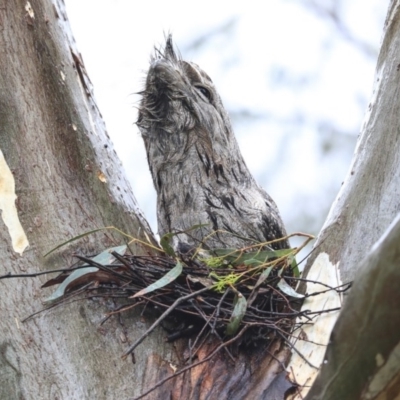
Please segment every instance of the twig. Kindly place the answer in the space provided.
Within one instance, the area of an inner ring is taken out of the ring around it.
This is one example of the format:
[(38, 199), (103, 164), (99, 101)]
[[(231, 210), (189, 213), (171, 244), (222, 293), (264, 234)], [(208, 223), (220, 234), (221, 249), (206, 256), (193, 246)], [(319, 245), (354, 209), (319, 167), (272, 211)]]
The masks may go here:
[[(205, 322), (205, 323), (202, 330), (198, 335), (197, 337), (199, 337), (204, 329), (207, 327), (205, 326), (210, 326), (210, 330), (212, 334), (214, 334), (221, 343), (223, 343), (223, 339), (221, 337), (218, 333), (213, 327), (210, 323), (210, 321), (213, 316), (213, 313), (208, 319), (202, 310), (198, 307), (195, 305), (193, 305), (199, 313), (203, 318)], [(224, 348), (231, 360), (234, 362), (235, 360), (233, 356), (227, 347)], [(198, 353), (196, 351), (194, 354)]]
[(150, 327), (128, 350), (126, 350), (122, 356), (124, 359), (148, 336), (160, 323), (163, 320), (181, 303), (206, 291), (209, 290), (209, 286), (201, 289), (186, 296), (178, 298)]
[(161, 386), (166, 382), (180, 375), (185, 372), (202, 364), (208, 361), (213, 357), (223, 348), (238, 340), (244, 333), (247, 329), (246, 325), (235, 337), (225, 342), (220, 345), (205, 358), (195, 363), (183, 368), (179, 371), (161, 380), (155, 385), (144, 393), (130, 400), (139, 400), (155, 390), (156, 389)]
[(96, 262), (92, 259), (83, 256), (77, 255), (76, 256), (76, 257), (90, 265), (91, 265), (111, 274), (119, 278), (123, 281), (128, 282), (132, 280), (132, 278), (127, 277), (113, 270), (113, 269)]
[(47, 274), (54, 273), (72, 272), (78, 269), (83, 269), (89, 267), (87, 265), (84, 265), (80, 266), (75, 266), (71, 268), (57, 269), (31, 273), (23, 274), (14, 274), (8, 273), (4, 275), (0, 276), (0, 281), (1, 279), (14, 278), (21, 278), (36, 277)]
[(318, 367), (315, 366), (311, 363), (309, 361), (292, 343), (288, 340), (287, 339), (281, 332), (277, 331), (277, 332), (279, 335), (289, 347), (299, 355), (309, 366), (317, 370), (318, 370)]

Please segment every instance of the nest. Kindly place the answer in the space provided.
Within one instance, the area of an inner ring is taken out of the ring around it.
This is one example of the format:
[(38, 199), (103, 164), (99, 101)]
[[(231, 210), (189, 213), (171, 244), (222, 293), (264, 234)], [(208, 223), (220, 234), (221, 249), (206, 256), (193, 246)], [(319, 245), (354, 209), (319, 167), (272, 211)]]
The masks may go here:
[[(44, 301), (46, 309), (64, 304), (72, 298), (109, 298), (122, 300), (117, 309), (108, 313), (103, 322), (113, 315), (140, 306), (159, 310), (159, 316), (149, 329), (126, 350), (122, 357), (127, 357), (159, 325), (168, 330), (167, 340), (172, 341), (182, 337), (194, 337), (190, 344), (191, 357), (195, 354), (207, 337), (213, 336), (219, 344), (209, 355), (200, 361), (191, 363), (162, 381), (151, 390), (168, 380), (212, 358), (223, 348), (233, 361), (232, 348), (258, 348), (261, 341), (265, 347), (276, 338), (280, 338), (296, 351), (290, 339), (295, 331), (312, 318), (312, 314), (338, 310), (313, 311), (299, 310), (305, 296), (296, 292), (296, 287), (299, 282), (308, 280), (300, 278), (295, 256), (313, 238), (309, 235), (296, 234), (307, 238), (299, 249), (272, 250), (267, 242), (241, 249), (217, 249), (206, 252), (200, 249), (192, 250), (189, 254), (179, 255), (161, 238), (162, 248), (132, 239), (143, 248), (144, 255), (129, 254), (129, 245), (111, 248), (94, 257), (75, 256), (80, 260), (77, 264), (67, 269), (26, 275), (5, 275), (0, 278), (29, 277), (62, 271), (61, 275), (46, 282), (42, 287), (59, 285), (52, 295)], [(350, 288), (349, 283), (336, 288), (321, 284), (325, 287), (320, 293), (331, 290), (343, 292)], [(58, 246), (54, 250), (82, 236), (82, 235)], [(315, 296), (319, 293), (311, 293), (306, 296)]]
[[(196, 336), (195, 342), (208, 335), (216, 336), (223, 345), (232, 344), (249, 347), (257, 345), (261, 342), (268, 342), (277, 337), (286, 338), (295, 327), (295, 320), (305, 314), (298, 310), (304, 296), (299, 294), (295, 290), (296, 285), (300, 279), (295, 257), (299, 249), (272, 250), (266, 242), (242, 249), (218, 249), (207, 252), (198, 249), (186, 255), (176, 255), (170, 247), (156, 248), (158, 255), (138, 255), (127, 254), (128, 246), (122, 246), (106, 250), (94, 258), (77, 256), (84, 264), (75, 266), (54, 279), (45, 283), (43, 287), (60, 284), (57, 290), (44, 302), (50, 307), (64, 302), (73, 296), (83, 294), (87, 297), (97, 297), (126, 299), (116, 312), (122, 312), (140, 305), (161, 310), (161, 315), (143, 336), (138, 339), (123, 355), (128, 356), (159, 324), (168, 330), (167, 341), (172, 341), (185, 336)], [(308, 238), (303, 247), (311, 240), (308, 234)], [(116, 313), (112, 311), (107, 318)], [(141, 243), (145, 248), (150, 245)]]

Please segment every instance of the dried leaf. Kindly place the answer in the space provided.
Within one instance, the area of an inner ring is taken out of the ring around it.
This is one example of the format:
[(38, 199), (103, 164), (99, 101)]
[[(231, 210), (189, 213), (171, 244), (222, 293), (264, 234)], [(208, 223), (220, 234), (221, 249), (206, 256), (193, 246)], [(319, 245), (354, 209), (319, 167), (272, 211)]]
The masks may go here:
[[(100, 270), (96, 267), (89, 266), (85, 268), (80, 268), (72, 272), (60, 285), (53, 293), (53, 294), (43, 301), (44, 304), (48, 304), (53, 302), (64, 296), (67, 286), (76, 280), (87, 274), (91, 274)], [(114, 251), (121, 255), (125, 254), (127, 248), (126, 244), (118, 247), (109, 248), (93, 258), (93, 261), (103, 265), (107, 265), (112, 263), (115, 258), (110, 254)]]
[(205, 287), (210, 287), (214, 285), (214, 281), (212, 279), (205, 277), (193, 276), (188, 274), (187, 276), (188, 280), (189, 280), (194, 283), (199, 283)]

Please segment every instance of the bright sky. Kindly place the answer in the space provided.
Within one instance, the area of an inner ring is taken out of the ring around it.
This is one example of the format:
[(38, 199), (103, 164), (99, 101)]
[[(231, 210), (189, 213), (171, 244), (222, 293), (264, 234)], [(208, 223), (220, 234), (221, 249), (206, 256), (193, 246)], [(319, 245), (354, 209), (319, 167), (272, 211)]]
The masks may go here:
[[(134, 93), (142, 89), (145, 73), (153, 46), (163, 42), (164, 32), (171, 32), (184, 58), (196, 62), (212, 77), (231, 115), (236, 134), (246, 162), (258, 181), (277, 202), (289, 231), (305, 230), (317, 233), (346, 174), (372, 87), (374, 71), (388, 0), (328, 0), (210, 1), (194, 2), (177, 0), (142, 2), (127, 0), (65, 0), (72, 29), (94, 87), (95, 95), (109, 132), (125, 168), (140, 206), (156, 232), (155, 197), (142, 140), (134, 123), (138, 98)], [(338, 18), (331, 17), (323, 7), (335, 7)]]

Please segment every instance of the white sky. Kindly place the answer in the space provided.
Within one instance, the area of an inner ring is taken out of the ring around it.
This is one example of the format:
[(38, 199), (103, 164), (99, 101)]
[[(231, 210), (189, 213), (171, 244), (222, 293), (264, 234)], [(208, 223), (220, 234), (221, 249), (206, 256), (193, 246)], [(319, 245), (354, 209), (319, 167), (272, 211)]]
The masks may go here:
[[(196, 2), (172, 0), (166, 1), (138, 2), (130, 0), (65, 0), (72, 29), (94, 87), (95, 95), (109, 132), (127, 173), (140, 206), (156, 232), (155, 196), (141, 138), (135, 125), (137, 96), (132, 94), (141, 90), (153, 45), (163, 43), (164, 32), (172, 32), (183, 57), (199, 64), (213, 79), (232, 118), (236, 134), (246, 162), (258, 181), (277, 202), (289, 231), (308, 230), (317, 233), (346, 173), (372, 86), (375, 64), (388, 0), (312, 1), (308, 0), (230, 1), (208, 1)], [(319, 4), (336, 6), (341, 26), (318, 9)]]

